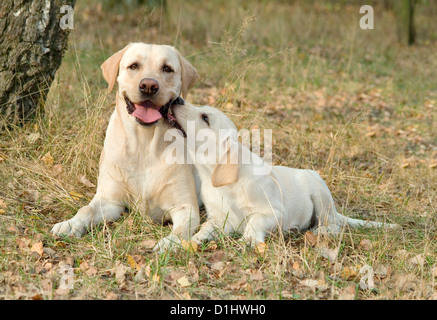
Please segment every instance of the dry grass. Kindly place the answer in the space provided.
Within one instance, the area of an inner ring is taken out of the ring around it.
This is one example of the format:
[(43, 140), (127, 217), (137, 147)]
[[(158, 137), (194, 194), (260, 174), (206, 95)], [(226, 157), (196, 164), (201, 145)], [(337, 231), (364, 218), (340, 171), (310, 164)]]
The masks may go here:
[[(0, 133), (0, 240), (0, 298), (9, 299), (114, 299), (436, 299), (436, 250), (437, 152), (435, 116), (436, 101), (437, 35), (429, 30), (437, 30), (431, 10), (420, 3), (417, 11), (419, 44), (410, 48), (396, 44), (393, 15), (376, 6), (376, 31), (364, 31), (358, 28), (358, 5), (340, 5), (250, 1), (243, 3), (222, 1), (199, 4), (189, 1), (168, 8), (168, 12), (145, 7), (125, 10), (120, 8), (108, 9), (98, 3), (78, 4), (75, 10), (75, 26), (70, 45), (42, 113), (32, 122), (20, 127), (10, 127)], [(99, 67), (104, 59), (130, 41), (138, 41), (175, 44), (200, 72), (202, 78), (188, 99), (195, 104), (209, 104), (221, 108), (242, 128), (273, 128), (275, 163), (318, 170), (327, 183), (341, 212), (351, 217), (400, 223), (404, 230), (393, 232), (374, 230), (345, 231), (340, 237), (315, 238), (310, 235), (272, 235), (264, 253), (254, 252), (242, 245), (237, 238), (224, 236), (196, 251), (182, 250), (159, 256), (149, 248), (171, 228), (151, 222), (134, 208), (117, 222), (98, 227), (81, 239), (53, 239), (49, 232), (54, 223), (70, 217), (92, 198), (98, 170), (98, 161), (108, 119), (113, 108), (113, 97), (107, 95)], [(367, 265), (373, 267), (374, 289), (360, 288), (360, 269)], [(60, 270), (64, 265), (74, 269), (74, 289), (62, 290)]]

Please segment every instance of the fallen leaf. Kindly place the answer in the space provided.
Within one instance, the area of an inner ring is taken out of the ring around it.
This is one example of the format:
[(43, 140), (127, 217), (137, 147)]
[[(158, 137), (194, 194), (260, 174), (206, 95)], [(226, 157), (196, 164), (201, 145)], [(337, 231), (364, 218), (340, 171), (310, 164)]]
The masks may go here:
[(263, 274), (261, 270), (258, 270), (258, 271), (251, 274), (251, 279), (254, 281), (260, 281), (264, 280), (264, 278)]
[(191, 240), (189, 241), (183, 239), (181, 243), (184, 250), (190, 252), (196, 252), (198, 248), (198, 244), (194, 241)]
[(53, 165), (52, 170), (52, 171), (56, 176), (62, 173), (63, 172), (63, 168), (62, 164), (55, 164), (57, 165)]
[(293, 263), (292, 268), (297, 271), (301, 270), (300, 269), (300, 264), (296, 261), (294, 262)]
[(160, 278), (158, 274), (155, 273), (152, 277), (151, 280), (154, 282), (159, 282)]
[(300, 280), (300, 284), (307, 287), (314, 289), (315, 289), (318, 284), (318, 280), (312, 279), (306, 279), (301, 281)]
[(7, 208), (7, 206), (6, 202), (2, 199), (0, 199), (0, 208), (5, 209)]
[(304, 235), (304, 241), (305, 243), (309, 243), (311, 246), (315, 246), (318, 241), (318, 237), (311, 232), (312, 231), (306, 231)]
[(144, 268), (140, 268), (136, 274), (134, 278), (136, 282), (141, 282), (145, 280), (145, 272)]
[(33, 244), (30, 250), (31, 252), (35, 252), (39, 254), (39, 256), (41, 256), (42, 257), (44, 253), (43, 248), (43, 244), (42, 242), (38, 242), (38, 243)]
[(119, 284), (120, 285), (124, 283), (126, 279), (126, 271), (124, 265), (120, 263), (115, 269), (115, 276), (117, 284)]
[(378, 264), (374, 265), (374, 275), (380, 279), (383, 279), (390, 275), (390, 268), (382, 264)]
[(136, 269), (137, 271), (140, 270), (141, 267), (139, 265), (132, 256), (128, 255), (127, 256), (127, 261), (130, 266), (132, 269)]
[(32, 133), (27, 136), (26, 138), (27, 142), (31, 143), (32, 144), (36, 142), (40, 137), (40, 135), (37, 131), (36, 133)]
[(44, 300), (43, 296), (40, 294), (36, 294), (30, 298), (32, 299), (30, 300)]
[(418, 282), (417, 277), (413, 274), (399, 274), (393, 277), (393, 281), (395, 286), (399, 291), (412, 292), (416, 291), (418, 286)]
[(375, 137), (376, 136), (376, 132), (375, 131), (371, 131), (367, 133), (366, 136), (367, 137)]
[(226, 286), (228, 288), (232, 290), (238, 290), (243, 288), (247, 286), (247, 280), (245, 274), (244, 276), (240, 278), (240, 279), (233, 283)]
[(61, 241), (57, 241), (55, 244), (56, 247), (62, 248), (66, 248), (68, 245), (68, 243), (66, 242)]
[(351, 285), (347, 287), (340, 290), (339, 295), (339, 300), (354, 300), (356, 295), (356, 287), (353, 285)]
[(359, 244), (358, 246), (364, 250), (369, 251), (371, 248), (372, 250), (372, 244), (370, 240), (366, 239), (362, 239)]
[(223, 261), (225, 253), (221, 250), (220, 250), (213, 252), (210, 256), (209, 255), (208, 262), (212, 264), (212, 263), (216, 262)]
[(256, 244), (255, 250), (258, 254), (263, 255), (265, 254), (266, 248), (266, 244), (263, 242)]
[(145, 240), (141, 242), (140, 245), (146, 247), (147, 249), (151, 249), (155, 247), (156, 243), (156, 241), (152, 240)]
[(31, 241), (30, 239), (24, 238), (20, 238), (16, 239), (16, 242), (19, 247), (19, 248), (22, 252), (26, 253), (28, 252), (28, 248)]
[(304, 277), (304, 273), (300, 265), (297, 261), (294, 261), (292, 265), (292, 272), (293, 276), (294, 276), (300, 279)]
[(191, 300), (191, 297), (188, 292), (185, 292), (181, 294), (181, 298), (182, 297), (187, 300)]
[(437, 266), (435, 266), (434, 268), (433, 266), (432, 273), (433, 277), (436, 278), (437, 278)]
[(337, 258), (339, 250), (338, 248), (332, 249), (330, 249), (324, 246), (320, 246), (317, 251), (318, 251), (321, 256), (328, 259), (331, 262), (335, 262)]
[(41, 159), (44, 164), (48, 166), (52, 166), (54, 162), (54, 158), (53, 157), (50, 153), (51, 152), (47, 152)]
[(191, 286), (191, 284), (187, 277), (185, 276), (182, 277), (177, 280), (177, 283), (182, 287), (186, 287)]
[(96, 275), (98, 271), (97, 270), (95, 267), (91, 266), (85, 273), (87, 276), (91, 277)]
[(28, 190), (24, 190), (21, 194), (20, 192), (19, 197), (23, 198), (30, 202), (35, 202), (39, 197), (39, 192), (36, 190), (26, 189)]
[(151, 272), (151, 267), (149, 263), (146, 267), (143, 267), (144, 270), (144, 274), (148, 277), (150, 278)]
[(215, 262), (211, 264), (210, 263), (210, 268), (213, 270), (218, 271), (222, 271), (225, 267), (225, 263), (221, 261), (217, 262)]
[(21, 231), (14, 225), (12, 225), (8, 227), (7, 230), (12, 233), (21, 234)]
[(105, 300), (119, 300), (119, 296), (115, 293), (113, 292), (109, 292), (106, 297)]
[(84, 261), (80, 263), (79, 268), (80, 270), (84, 272), (89, 269), (89, 263), (86, 261)]
[(79, 265), (79, 269), (83, 272), (88, 276), (91, 277), (96, 275), (97, 273), (97, 269), (94, 267), (89, 265), (89, 264), (86, 260)]
[(216, 242), (214, 241), (210, 241), (212, 242), (209, 242), (207, 246), (204, 250), (205, 251), (212, 251), (217, 250), (218, 246)]
[(80, 178), (80, 182), (86, 186), (92, 188), (97, 187), (87, 179), (85, 175), (84, 175)]
[(413, 257), (409, 260), (409, 263), (414, 266), (419, 266), (419, 267), (423, 266), (425, 262), (425, 258), (423, 254), (419, 254)]
[(408, 252), (404, 249), (400, 249), (395, 252), (395, 256), (401, 260), (403, 260), (407, 258), (408, 254)]
[(85, 196), (83, 195), (73, 191), (70, 191), (69, 194), (75, 201), (77, 201)]
[(0, 209), (0, 215), (3, 214), (7, 213), (6, 212), (6, 210), (2, 209)]
[(347, 266), (343, 268), (341, 273), (341, 277), (346, 280), (351, 280), (355, 279), (358, 275), (358, 270), (352, 267), (347, 267)]

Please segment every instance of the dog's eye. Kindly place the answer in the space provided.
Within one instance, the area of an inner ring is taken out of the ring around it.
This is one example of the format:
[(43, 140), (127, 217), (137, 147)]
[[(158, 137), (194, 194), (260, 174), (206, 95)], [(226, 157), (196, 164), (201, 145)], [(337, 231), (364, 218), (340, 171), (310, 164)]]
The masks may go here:
[(131, 64), (129, 67), (128, 65), (128, 69), (133, 70), (139, 69), (138, 68), (138, 64), (136, 63)]
[(167, 73), (173, 72), (173, 69), (167, 65), (164, 65), (162, 69), (164, 72), (169, 72)]
[(206, 114), (202, 114), (201, 116), (202, 120), (206, 122), (209, 127), (210, 123), (209, 125), (209, 119), (207, 115)]

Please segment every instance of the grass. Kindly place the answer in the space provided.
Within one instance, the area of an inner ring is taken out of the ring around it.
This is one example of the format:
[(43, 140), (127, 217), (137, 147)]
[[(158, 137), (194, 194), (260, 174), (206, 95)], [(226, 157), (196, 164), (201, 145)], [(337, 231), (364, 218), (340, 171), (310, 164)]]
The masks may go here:
[[(75, 27), (70, 36), (70, 43), (43, 110), (33, 122), (20, 127), (9, 127), (0, 133), (0, 232), (0, 299), (400, 299), (435, 299), (436, 251), (437, 153), (435, 115), (437, 97), (435, 71), (437, 66), (435, 6), (420, 2), (417, 6), (418, 45), (408, 47), (397, 44), (393, 13), (375, 4), (375, 31), (359, 29), (359, 5), (347, 3), (325, 2), (217, 1), (199, 4), (193, 1), (179, 2), (163, 11), (159, 8), (108, 8), (95, 0), (75, 7)], [(403, 231), (386, 232), (379, 230), (346, 230), (341, 236), (313, 238), (309, 235), (272, 235), (263, 254), (248, 249), (235, 237), (223, 236), (195, 251), (181, 250), (158, 256), (149, 248), (170, 230), (170, 226), (157, 224), (133, 208), (118, 221), (97, 227), (81, 239), (55, 239), (48, 233), (55, 223), (71, 217), (93, 197), (98, 170), (98, 162), (107, 124), (114, 105), (113, 93), (109, 96), (99, 66), (107, 57), (131, 41), (174, 44), (200, 72), (202, 78), (189, 95), (191, 103), (212, 105), (225, 111), (240, 128), (273, 128), (274, 163), (317, 170), (326, 181), (336, 201), (338, 210), (351, 217), (399, 223)], [(361, 269), (365, 264), (373, 267), (375, 289), (360, 289)], [(62, 291), (60, 265), (67, 265), (74, 269), (74, 288)], [(43, 243), (42, 253), (33, 245)]]

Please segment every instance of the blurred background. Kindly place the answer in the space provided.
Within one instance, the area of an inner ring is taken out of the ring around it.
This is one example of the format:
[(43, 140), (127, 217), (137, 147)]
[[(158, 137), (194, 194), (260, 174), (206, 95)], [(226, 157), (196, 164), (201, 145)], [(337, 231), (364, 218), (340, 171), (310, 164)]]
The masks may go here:
[[(409, 105), (423, 104), (429, 98), (435, 99), (436, 83), (433, 78), (436, 68), (435, 50), (437, 41), (437, 2), (432, 0), (404, 1), (314, 1), (213, 1), (209, 2), (154, 0), (97, 1), (77, 2), (74, 17), (74, 28), (70, 35), (70, 47), (64, 59), (66, 66), (74, 65), (77, 71), (68, 82), (86, 81), (90, 85), (96, 84), (100, 88), (105, 87), (99, 66), (106, 58), (130, 42), (138, 41), (174, 45), (198, 70), (201, 76), (194, 103), (231, 103), (236, 108), (246, 105), (261, 107), (271, 104), (288, 104), (285, 100), (301, 92), (320, 89), (329, 93), (381, 90), (386, 94), (401, 95)], [(401, 14), (400, 3), (414, 2), (414, 45), (408, 46), (408, 20)], [(371, 5), (374, 10), (374, 30), (362, 30), (358, 24), (362, 16), (358, 11), (363, 4)], [(62, 73), (59, 74), (60, 81), (64, 81)]]

